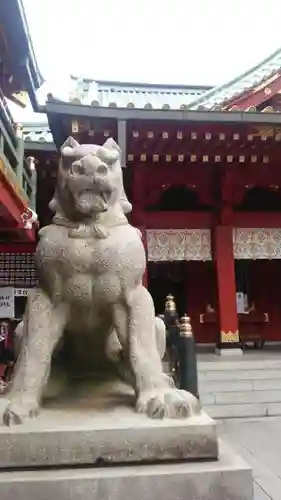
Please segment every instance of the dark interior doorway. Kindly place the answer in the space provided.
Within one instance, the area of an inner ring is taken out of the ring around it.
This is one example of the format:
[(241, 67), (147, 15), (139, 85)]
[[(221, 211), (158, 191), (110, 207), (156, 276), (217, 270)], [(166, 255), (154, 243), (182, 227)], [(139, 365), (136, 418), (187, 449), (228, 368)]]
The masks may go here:
[(180, 317), (188, 310), (185, 271), (186, 263), (182, 261), (177, 262), (148, 262), (148, 289), (152, 296), (154, 302), (156, 314), (164, 314), (166, 296), (171, 293), (174, 296), (177, 308), (177, 311)]
[(252, 212), (268, 212), (281, 211), (281, 194), (279, 190), (268, 188), (256, 186), (251, 189), (247, 190), (244, 198), (240, 204), (235, 206), (235, 210), (241, 211)]

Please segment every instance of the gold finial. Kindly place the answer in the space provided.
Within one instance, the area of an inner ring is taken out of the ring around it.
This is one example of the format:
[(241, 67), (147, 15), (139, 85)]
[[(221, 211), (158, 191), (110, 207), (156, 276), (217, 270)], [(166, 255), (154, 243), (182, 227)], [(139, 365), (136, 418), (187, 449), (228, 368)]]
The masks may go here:
[(183, 337), (191, 337), (192, 335), (192, 329), (190, 321), (190, 317), (186, 316), (188, 315), (186, 313), (180, 320), (180, 336)]
[(169, 294), (166, 298), (165, 307), (165, 311), (168, 312), (172, 312), (176, 311), (176, 306), (173, 295), (171, 294)]

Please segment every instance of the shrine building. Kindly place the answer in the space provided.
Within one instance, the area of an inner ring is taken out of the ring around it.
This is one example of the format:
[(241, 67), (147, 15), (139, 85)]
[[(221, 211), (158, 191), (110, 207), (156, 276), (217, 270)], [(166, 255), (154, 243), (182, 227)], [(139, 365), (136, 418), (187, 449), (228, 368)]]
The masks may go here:
[(0, 238), (1, 242), (14, 241), (35, 241), (34, 232), (26, 233), (23, 228), (21, 216), (34, 201), (35, 191), (32, 179), (32, 171), (24, 156), (24, 145), (22, 137), (9, 109), (8, 100), (12, 101), (23, 108), (28, 98), (33, 104), (33, 108), (38, 110), (36, 96), (36, 91), (41, 85), (43, 81), (38, 69), (37, 64), (28, 32), (27, 22), (19, 0), (5, 0), (0, 3)]
[[(36, 284), (36, 274), (34, 268), (34, 250), (36, 242), (35, 226), (28, 230), (24, 227), (25, 218), (30, 211), (29, 207), (35, 209), (36, 199), (36, 171), (24, 156), (24, 142), (19, 128), (14, 120), (9, 107), (9, 100), (24, 108), (27, 100), (31, 102), (34, 110), (38, 110), (36, 91), (41, 85), (43, 80), (38, 69), (21, 0), (1, 0), (0, 5), (0, 286), (1, 290), (0, 296), (6, 287), (15, 288), (15, 301), (17, 310), (12, 315), (22, 315), (24, 308), (24, 304), (19, 296), (21, 291)], [(0, 318), (5, 317), (6, 313), (0, 300)]]
[(247, 334), (257, 332), (262, 341), (281, 341), (281, 74), (281, 51), (278, 51), (258, 66), (225, 85), (216, 88), (154, 85), (108, 82), (72, 78), (68, 100), (49, 94), (44, 110), (49, 120), (38, 124), (25, 124), (24, 131), (26, 156), (34, 156), (37, 170), (37, 211), (42, 225), (50, 223), (52, 216), (48, 208), (56, 181), (58, 150), (66, 138), (71, 135), (81, 142), (102, 144), (110, 135), (122, 147), (125, 189), (134, 206), (129, 221), (141, 230), (148, 261), (144, 282), (153, 296), (157, 313), (163, 313), (166, 295), (174, 294), (179, 314), (188, 313), (197, 343), (213, 343), (223, 348), (235, 348)]

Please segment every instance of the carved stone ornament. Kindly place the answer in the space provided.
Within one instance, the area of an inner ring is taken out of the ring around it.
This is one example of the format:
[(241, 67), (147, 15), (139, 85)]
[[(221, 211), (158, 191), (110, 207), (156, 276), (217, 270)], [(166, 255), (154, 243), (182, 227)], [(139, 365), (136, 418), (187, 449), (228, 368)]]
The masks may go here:
[(142, 278), (146, 267), (145, 254), (139, 231), (129, 224), (125, 214), (132, 209), (124, 191), (120, 158), (120, 149), (113, 139), (109, 139), (101, 146), (89, 144), (82, 145), (70, 136), (62, 146), (55, 196), (50, 205), (55, 212), (52, 224), (39, 230), (40, 239), (36, 253), (36, 262), (39, 275), (39, 286), (29, 294), (24, 321), (17, 331), (19, 343), (19, 354), (12, 384), (7, 395), (8, 403), (4, 411), (4, 421), (7, 425), (18, 424), (38, 413), (42, 400), (43, 390), (48, 381), (51, 368), (51, 360), (69, 368), (77, 375), (93, 373), (97, 382), (102, 378), (118, 373), (132, 386), (136, 397), (135, 409), (154, 418), (175, 417), (187, 417), (201, 412), (198, 400), (190, 393), (176, 389), (168, 376), (163, 373), (161, 360), (165, 347), (165, 327), (163, 321), (155, 316), (153, 301), (148, 291), (142, 285)]

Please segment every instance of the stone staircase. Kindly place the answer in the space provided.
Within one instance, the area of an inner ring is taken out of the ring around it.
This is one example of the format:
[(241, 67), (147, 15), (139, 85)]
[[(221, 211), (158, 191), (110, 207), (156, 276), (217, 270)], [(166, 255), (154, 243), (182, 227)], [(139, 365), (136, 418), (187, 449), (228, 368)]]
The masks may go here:
[(212, 360), (204, 361), (204, 356), (198, 356), (198, 368), (199, 390), (201, 401), (204, 409), (211, 417), (219, 419), (243, 417), (260, 417), (281, 415), (281, 356), (270, 356), (265, 353), (258, 355), (248, 353), (238, 358), (225, 360), (218, 356), (211, 356)]

